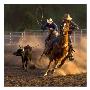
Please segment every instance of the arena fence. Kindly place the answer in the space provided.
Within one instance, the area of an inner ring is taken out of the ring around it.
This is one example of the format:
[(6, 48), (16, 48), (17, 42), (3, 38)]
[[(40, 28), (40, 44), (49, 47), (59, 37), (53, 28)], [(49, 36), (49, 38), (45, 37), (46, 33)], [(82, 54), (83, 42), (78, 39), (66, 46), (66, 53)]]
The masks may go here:
[[(43, 37), (41, 36), (45, 37), (49, 34), (48, 33), (47, 31), (44, 32), (40, 30), (35, 30), (33, 31), (34, 30), (27, 32), (23, 31), (25, 32), (5, 32), (4, 39), (4, 45), (13, 45), (17, 44), (19, 39), (21, 38), (21, 40), (23, 40), (25, 36), (30, 35), (35, 35), (37, 37)], [(72, 35), (72, 40), (74, 44), (75, 45), (78, 39), (78, 42), (82, 37), (87, 35), (87, 30), (85, 29), (80, 29), (82, 30), (74, 31)]]

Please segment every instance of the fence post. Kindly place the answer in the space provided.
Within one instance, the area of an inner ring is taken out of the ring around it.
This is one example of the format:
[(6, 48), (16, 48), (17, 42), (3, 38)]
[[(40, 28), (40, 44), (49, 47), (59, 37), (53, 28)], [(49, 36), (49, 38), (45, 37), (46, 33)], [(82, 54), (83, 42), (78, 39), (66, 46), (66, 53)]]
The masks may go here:
[(82, 38), (82, 28), (81, 30), (81, 40)]
[(11, 45), (12, 41), (11, 37), (12, 39), (11, 34), (10, 32), (10, 40), (9, 38), (10, 42)]
[(24, 33), (22, 31), (22, 37), (21, 35), (22, 38), (22, 42), (23, 40)]
[(74, 33), (74, 48), (76, 44), (76, 40), (75, 42), (76, 39), (75, 34), (75, 30)]
[[(80, 32), (79, 42), (81, 42), (82, 38), (82, 32), (83, 34), (82, 30), (82, 28)], [(80, 47), (77, 48), (81, 49), (81, 45), (77, 45)]]

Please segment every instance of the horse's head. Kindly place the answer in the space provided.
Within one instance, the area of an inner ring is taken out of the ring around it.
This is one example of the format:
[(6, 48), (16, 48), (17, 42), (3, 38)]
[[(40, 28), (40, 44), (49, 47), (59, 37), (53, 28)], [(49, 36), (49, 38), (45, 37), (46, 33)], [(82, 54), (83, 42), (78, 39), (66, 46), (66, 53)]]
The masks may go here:
[(20, 48), (18, 49), (17, 50), (17, 51), (13, 53), (13, 55), (20, 56), (22, 56), (24, 49)]
[(71, 30), (69, 30), (70, 21), (66, 21), (68, 22), (65, 22), (63, 28), (63, 32), (66, 33)]

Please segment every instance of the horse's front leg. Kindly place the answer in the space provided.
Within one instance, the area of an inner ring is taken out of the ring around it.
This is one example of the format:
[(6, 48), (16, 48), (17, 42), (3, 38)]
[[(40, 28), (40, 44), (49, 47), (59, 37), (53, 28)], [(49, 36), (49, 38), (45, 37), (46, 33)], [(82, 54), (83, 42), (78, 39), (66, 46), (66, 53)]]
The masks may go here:
[(58, 64), (54, 67), (56, 68), (61, 68), (61, 67), (65, 62), (68, 56), (68, 52), (67, 51), (65, 55), (62, 55), (64, 56), (60, 58), (61, 63), (56, 63)]
[(26, 60), (25, 63), (25, 70), (29, 69), (28, 68), (28, 60)]
[(47, 68), (47, 70), (44, 75), (45, 77), (47, 75), (50, 67), (52, 61), (50, 60), (49, 64)]
[(27, 57), (25, 59), (25, 70), (29, 69), (28, 68), (28, 63), (30, 59), (31, 58)]
[(60, 66), (59, 64), (58, 67), (59, 68), (63, 67), (62, 66), (65, 62), (67, 58), (66, 56), (61, 62)]
[(54, 72), (56, 68), (55, 68), (58, 62), (58, 58), (57, 60), (55, 60), (54, 66), (52, 70), (51, 71), (52, 75), (53, 73)]
[(24, 57), (22, 57), (22, 67), (25, 71), (27, 69), (27, 65), (26, 58)]

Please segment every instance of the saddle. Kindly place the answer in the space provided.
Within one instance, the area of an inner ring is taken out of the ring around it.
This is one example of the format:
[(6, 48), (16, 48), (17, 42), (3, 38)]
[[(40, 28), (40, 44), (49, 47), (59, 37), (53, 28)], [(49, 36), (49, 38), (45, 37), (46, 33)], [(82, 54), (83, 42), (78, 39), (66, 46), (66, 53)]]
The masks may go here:
[(46, 49), (45, 54), (47, 54), (47, 55), (51, 53), (52, 50), (54, 45), (58, 45), (59, 41), (59, 37), (55, 37), (51, 38), (51, 39), (46, 41), (45, 43), (45, 47)]

